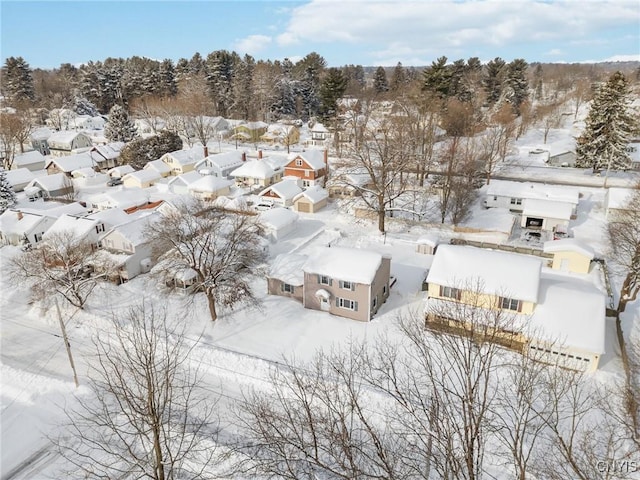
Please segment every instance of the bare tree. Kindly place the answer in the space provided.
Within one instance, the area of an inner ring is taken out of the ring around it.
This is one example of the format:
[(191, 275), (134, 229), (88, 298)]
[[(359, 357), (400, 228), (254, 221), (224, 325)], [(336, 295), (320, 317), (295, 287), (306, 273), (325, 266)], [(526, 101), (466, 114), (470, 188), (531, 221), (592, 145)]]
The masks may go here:
[(7, 171), (12, 168), (15, 155), (19, 152), (24, 154), (24, 146), (30, 136), (33, 126), (31, 119), (27, 111), (19, 111), (15, 113), (0, 112), (0, 143), (1, 149), (0, 154), (3, 159), (3, 166)]
[(573, 89), (570, 94), (571, 99), (573, 100), (574, 108), (574, 120), (576, 119), (579, 112), (580, 107), (585, 103), (591, 100), (593, 96), (593, 92), (591, 83), (587, 78), (583, 78), (576, 81)]
[(154, 135), (159, 134), (166, 127), (167, 107), (167, 102), (163, 99), (155, 97), (144, 97), (133, 102), (132, 111), (135, 117), (145, 121)]
[[(34, 246), (29, 245), (26, 251), (10, 260), (10, 268), (12, 276), (18, 281), (28, 280), (31, 284), (31, 289), (35, 297), (40, 300), (45, 299), (53, 294), (60, 295), (73, 306), (83, 309), (87, 301), (97, 285), (98, 279), (108, 273), (103, 273), (99, 275), (94, 275), (95, 255), (95, 247), (88, 239), (78, 239), (74, 231), (62, 231), (50, 234), (46, 240)], [(103, 264), (102, 272), (108, 272), (109, 268)]]
[(626, 377), (625, 389), (626, 393), (626, 407), (633, 426), (635, 442), (640, 446), (640, 384), (640, 350), (632, 340), (628, 342), (634, 332), (629, 332), (629, 338), (625, 338), (625, 332), (623, 331), (621, 315), (625, 312), (627, 305), (637, 299), (640, 292), (640, 183), (631, 195), (625, 208), (613, 217), (608, 224), (608, 234), (611, 252), (611, 262), (608, 264), (613, 266), (613, 271), (620, 273), (623, 279), (620, 289), (618, 302), (616, 310), (616, 326), (618, 342), (620, 346)]
[(218, 454), (216, 449), (217, 423), (213, 420), (217, 400), (199, 388), (201, 380), (198, 368), (190, 364), (194, 343), (185, 341), (185, 318), (168, 321), (166, 311), (141, 304), (130, 309), (124, 314), (113, 314), (110, 327), (96, 334), (93, 341), (95, 348), (95, 363), (90, 365), (89, 380), (91, 397), (76, 395), (77, 405), (65, 410), (67, 421), (58, 438), (52, 440), (60, 447), (61, 453), (77, 470), (65, 472), (65, 477), (74, 476), (81, 478), (147, 478), (155, 480), (166, 480), (212, 478), (210, 469)]
[(157, 269), (159, 274), (166, 284), (172, 284), (182, 272), (190, 272), (194, 275), (193, 286), (195, 291), (202, 291), (206, 296), (212, 322), (218, 318), (217, 304), (230, 307), (242, 302), (256, 303), (250, 280), (260, 275), (259, 266), (263, 263), (264, 256), (262, 231), (254, 216), (243, 213), (234, 213), (220, 209), (206, 206), (201, 202), (194, 201), (181, 204), (174, 210), (166, 214), (161, 221), (150, 224), (147, 231), (152, 249), (152, 257), (160, 263)]
[(540, 125), (543, 133), (543, 143), (546, 144), (550, 130), (560, 128), (562, 120), (561, 102), (554, 102), (538, 106), (536, 110), (537, 123)]
[[(349, 146), (342, 165), (338, 167), (340, 172), (331, 180), (333, 184), (347, 186), (358, 192), (360, 198), (366, 206), (376, 213), (379, 232), (385, 232), (385, 221), (387, 213), (393, 210), (394, 201), (411, 189), (407, 173), (410, 169), (412, 159), (404, 153), (402, 145), (397, 128), (397, 124), (384, 120), (371, 119), (362, 132), (362, 140), (357, 147)], [(366, 175), (369, 180), (364, 184), (351, 181), (349, 174)]]

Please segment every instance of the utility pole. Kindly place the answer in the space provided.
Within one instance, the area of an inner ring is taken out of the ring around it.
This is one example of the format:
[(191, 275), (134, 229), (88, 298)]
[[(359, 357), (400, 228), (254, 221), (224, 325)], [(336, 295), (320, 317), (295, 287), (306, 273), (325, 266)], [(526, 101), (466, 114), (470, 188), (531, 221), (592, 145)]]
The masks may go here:
[(55, 304), (58, 317), (62, 333), (63, 338), (72, 370), (73, 372), (74, 380), (76, 388), (79, 386), (78, 378), (73, 359), (66, 331), (66, 328), (64, 324), (58, 303), (57, 299), (55, 299)]

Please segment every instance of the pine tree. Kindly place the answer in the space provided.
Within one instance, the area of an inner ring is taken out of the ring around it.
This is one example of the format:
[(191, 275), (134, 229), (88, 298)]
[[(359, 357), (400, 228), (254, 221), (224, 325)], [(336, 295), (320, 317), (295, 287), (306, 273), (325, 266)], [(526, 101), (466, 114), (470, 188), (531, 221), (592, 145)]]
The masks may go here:
[(17, 199), (13, 188), (8, 181), (5, 170), (0, 168), (0, 214), (12, 207), (17, 203)]
[(442, 98), (444, 98), (450, 95), (451, 87), (452, 72), (451, 68), (447, 66), (447, 56), (443, 56), (432, 62), (431, 66), (426, 68), (423, 73), (423, 89), (426, 91), (431, 92)]
[(516, 115), (519, 115), (520, 111), (520, 106), (528, 97), (528, 91), (529, 87), (527, 77), (527, 71), (528, 63), (523, 59), (515, 59), (506, 66), (506, 75), (504, 87), (504, 95), (507, 101), (511, 104)]
[(627, 169), (630, 164), (630, 157), (626, 150), (634, 128), (634, 119), (630, 114), (628, 108), (630, 90), (625, 76), (619, 71), (613, 74), (608, 81), (599, 88), (594, 98), (586, 120), (585, 130), (577, 140), (577, 155), (576, 166), (584, 168), (592, 167), (595, 173), (604, 168), (614, 170)]
[(494, 105), (501, 98), (503, 81), (505, 74), (505, 68), (506, 62), (498, 56), (493, 60), (489, 61), (486, 65), (485, 73), (482, 82), (487, 98), (488, 105)]
[(2, 90), (5, 96), (13, 102), (35, 101), (35, 92), (33, 79), (31, 70), (27, 62), (21, 57), (10, 57), (5, 60), (5, 65), (2, 72)]
[(80, 96), (74, 96), (74, 104), (72, 109), (76, 114), (81, 115), (89, 115), (93, 117), (99, 116), (99, 112), (94, 104), (84, 97)]
[(380, 66), (375, 70), (373, 85), (374, 91), (377, 93), (383, 93), (389, 91), (389, 86), (386, 74), (384, 67)]
[(395, 92), (400, 90), (406, 85), (407, 81), (406, 74), (401, 62), (398, 62), (392, 74), (390, 85), (390, 89)]
[(168, 59), (164, 59), (159, 68), (160, 86), (160, 93), (165, 96), (175, 96), (177, 92), (176, 72), (174, 68), (172, 60)]
[(233, 86), (236, 66), (240, 59), (236, 52), (231, 53), (225, 50), (219, 50), (211, 53), (207, 56), (206, 65), (206, 76), (211, 96), (216, 108), (216, 115), (227, 117), (230, 109), (234, 103), (233, 94)]
[(135, 138), (137, 134), (134, 124), (130, 119), (126, 110), (121, 105), (114, 105), (111, 109), (109, 115), (109, 119), (104, 131), (105, 136), (109, 141), (116, 142), (128, 142)]
[(340, 69), (334, 68), (329, 68), (320, 89), (321, 111), (322, 117), (325, 119), (329, 119), (335, 116), (337, 112), (337, 101), (343, 96), (347, 86), (347, 81)]

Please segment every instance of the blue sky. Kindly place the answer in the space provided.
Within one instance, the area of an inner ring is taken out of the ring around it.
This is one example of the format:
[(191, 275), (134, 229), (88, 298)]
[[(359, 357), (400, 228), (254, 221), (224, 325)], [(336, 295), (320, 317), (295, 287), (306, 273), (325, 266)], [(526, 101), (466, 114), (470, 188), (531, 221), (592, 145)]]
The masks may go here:
[(600, 1), (590, 0), (490, 0), (386, 1), (366, 0), (256, 1), (23, 1), (0, 0), (1, 31), (0, 48), (2, 63), (10, 56), (22, 56), (34, 68), (54, 68), (63, 63), (75, 64), (112, 57), (144, 56), (156, 59), (190, 57), (197, 51), (204, 57), (211, 51), (225, 49), (253, 55), (257, 59), (299, 59), (314, 50), (323, 56), (331, 67), (348, 64), (377, 65), (425, 65), (441, 55), (453, 59), (477, 56), (484, 62), (498, 56), (505, 59), (524, 58), (530, 62), (578, 62), (612, 60), (640, 60), (640, 2), (623, 0)]

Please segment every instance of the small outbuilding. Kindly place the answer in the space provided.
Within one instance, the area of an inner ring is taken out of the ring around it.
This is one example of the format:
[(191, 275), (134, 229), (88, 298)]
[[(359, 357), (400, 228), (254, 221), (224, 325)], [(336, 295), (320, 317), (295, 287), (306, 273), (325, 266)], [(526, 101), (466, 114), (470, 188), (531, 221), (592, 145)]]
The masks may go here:
[(303, 213), (315, 213), (327, 206), (329, 194), (327, 190), (319, 186), (313, 186), (315, 187), (310, 187), (294, 197), (293, 202), (293, 206), (295, 211)]
[(593, 249), (582, 242), (573, 238), (567, 238), (563, 239), (545, 242), (544, 247), (544, 252), (553, 254), (553, 259), (552, 268), (561, 271), (586, 274), (589, 273), (591, 262), (595, 255)]

